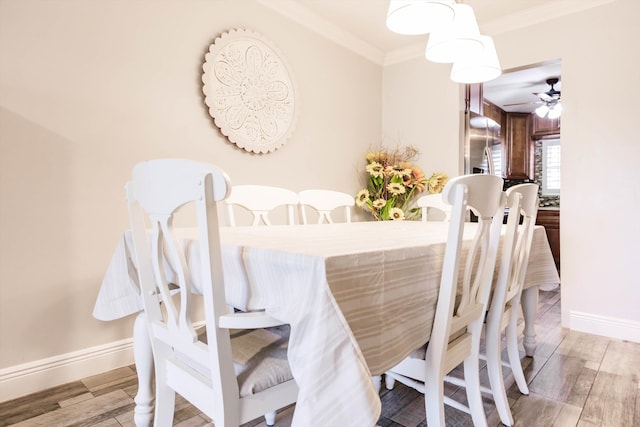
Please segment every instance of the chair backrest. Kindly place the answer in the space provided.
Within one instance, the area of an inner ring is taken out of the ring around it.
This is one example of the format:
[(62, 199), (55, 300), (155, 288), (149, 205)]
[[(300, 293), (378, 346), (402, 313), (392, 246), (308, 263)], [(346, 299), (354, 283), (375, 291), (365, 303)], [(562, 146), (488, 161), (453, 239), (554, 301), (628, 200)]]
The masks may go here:
[[(493, 293), (490, 309), (489, 317), (501, 317), (506, 305), (518, 306), (526, 273), (539, 203), (538, 190), (538, 184), (528, 183), (511, 187), (506, 191), (509, 214), (500, 263), (500, 268)], [(522, 225), (518, 225), (522, 215)], [(516, 228), (512, 232), (511, 228)]]
[[(434, 322), (427, 352), (427, 363), (439, 366), (442, 372), (447, 372), (462, 361), (447, 355), (450, 340), (455, 337), (457, 343), (476, 335), (478, 346), (489, 290), (492, 282), (503, 217), (506, 195), (502, 190), (503, 180), (495, 175), (476, 174), (460, 176), (449, 180), (442, 193), (443, 200), (451, 206), (451, 218), (445, 252), (439, 293)], [(463, 251), (463, 237), (468, 227), (476, 227), (475, 236), (469, 248)], [(478, 218), (478, 224), (464, 221), (470, 209)], [(463, 260), (463, 253), (467, 254)]]
[[(227, 175), (215, 166), (180, 159), (160, 159), (139, 163), (133, 169), (131, 181), (126, 185), (126, 190), (142, 299), (154, 358), (156, 391), (155, 425), (172, 425), (176, 392), (214, 420), (216, 426), (237, 426), (262, 415), (275, 417), (275, 410), (295, 402), (298, 389), (285, 362), (280, 364), (286, 349), (275, 359), (266, 354), (265, 349), (275, 342), (273, 333), (260, 328), (273, 325), (268, 315), (230, 312), (226, 303), (217, 204), (228, 197), (231, 189)], [(180, 214), (180, 223), (191, 218), (197, 226), (197, 241), (184, 246), (178, 231), (172, 226), (175, 214)], [(193, 301), (192, 283), (201, 283), (202, 298)], [(203, 311), (205, 320), (206, 339), (198, 335)], [(240, 346), (240, 363), (231, 349)], [(173, 271), (171, 284), (167, 279), (167, 270)]]
[(300, 206), (300, 213), (303, 225), (308, 223), (306, 208), (311, 208), (318, 214), (318, 224), (335, 222), (331, 216), (332, 211), (342, 207), (344, 208), (344, 222), (351, 222), (351, 209), (355, 204), (355, 200), (353, 196), (347, 193), (329, 190), (316, 189), (312, 189), (302, 191), (298, 193)]
[[(139, 163), (133, 168), (131, 181), (126, 185), (126, 190), (136, 258), (143, 302), (156, 365), (156, 376), (167, 375), (166, 371), (157, 367), (163, 361), (180, 359), (179, 353), (199, 365), (210, 369), (209, 378), (193, 370), (191, 380), (181, 379), (176, 390), (185, 397), (189, 396), (188, 388), (199, 382), (211, 384), (209, 396), (219, 402), (225, 402), (226, 394), (237, 397), (239, 393), (233, 366), (229, 331), (218, 328), (219, 318), (227, 313), (222, 268), (218, 218), (216, 204), (228, 196), (230, 189), (228, 176), (216, 167), (186, 160), (172, 159), (160, 159)], [(196, 271), (188, 269), (186, 255), (172, 224), (174, 216), (183, 206), (194, 206), (198, 233), (197, 243), (202, 267)], [(192, 275), (201, 274), (204, 310), (207, 329), (207, 344), (199, 340), (192, 318)], [(175, 291), (166, 278), (165, 269), (166, 261), (175, 273), (178, 297), (171, 297)]]
[[(513, 425), (513, 416), (510, 410), (502, 370), (502, 364), (509, 366), (512, 374), (521, 392), (528, 394), (528, 389), (520, 361), (516, 332), (520, 301), (532, 240), (538, 203), (538, 184), (520, 184), (507, 190), (507, 205), (509, 210), (506, 228), (503, 234), (501, 251), (497, 269), (495, 284), (493, 288), (485, 325), (486, 370), (497, 410), (503, 423), (507, 425)], [(508, 364), (502, 361), (503, 331), (507, 348)], [(522, 225), (519, 224), (522, 215)]]
[(417, 200), (417, 206), (421, 208), (421, 213), (422, 221), (432, 220), (434, 217), (444, 221), (449, 221), (451, 214), (451, 205), (445, 203), (442, 197), (442, 194), (429, 194), (419, 197)]
[(236, 226), (236, 217), (234, 213), (234, 206), (239, 206), (251, 212), (253, 218), (251, 225), (272, 225), (269, 214), (277, 208), (285, 206), (287, 210), (287, 223), (292, 226), (295, 222), (295, 208), (298, 204), (298, 197), (297, 193), (283, 188), (263, 185), (234, 185), (230, 195), (226, 200), (229, 225)]

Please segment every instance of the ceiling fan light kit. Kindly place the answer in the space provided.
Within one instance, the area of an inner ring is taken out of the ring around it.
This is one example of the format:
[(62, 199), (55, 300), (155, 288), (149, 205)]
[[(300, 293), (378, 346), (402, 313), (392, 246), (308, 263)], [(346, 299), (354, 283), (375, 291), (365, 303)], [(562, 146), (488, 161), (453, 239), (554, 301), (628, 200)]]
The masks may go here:
[(476, 18), (472, 7), (452, 0), (390, 0), (386, 23), (390, 30), (399, 34), (409, 35), (430, 34), (425, 53), (425, 57), (432, 62), (443, 63), (453, 63), (451, 74), (451, 80), (460, 83), (480, 83), (494, 79), (502, 73), (495, 46), (491, 38), (480, 34)]
[(548, 117), (552, 119), (559, 118), (562, 112), (562, 105), (559, 103), (558, 103), (552, 108), (551, 108), (548, 114)]
[(551, 119), (559, 118), (562, 112), (561, 92), (555, 89), (553, 86), (559, 82), (559, 78), (550, 78), (545, 82), (551, 87), (547, 92), (533, 93), (541, 99), (535, 103), (543, 103), (540, 107), (536, 108), (535, 112), (538, 117), (543, 118), (546, 116)]
[(545, 104), (535, 110), (536, 113), (539, 117), (544, 118), (546, 114), (549, 119), (555, 119), (561, 116), (562, 110), (562, 105), (558, 102), (553, 105), (549, 106)]
[(536, 113), (538, 117), (543, 118), (545, 117), (549, 110), (549, 107), (545, 104), (537, 108), (536, 107), (535, 113)]
[(399, 34), (408, 35), (419, 35), (426, 34), (439, 27), (450, 23), (454, 18), (455, 14), (454, 10), (455, 0), (390, 0), (386, 23), (387, 27), (392, 31)]

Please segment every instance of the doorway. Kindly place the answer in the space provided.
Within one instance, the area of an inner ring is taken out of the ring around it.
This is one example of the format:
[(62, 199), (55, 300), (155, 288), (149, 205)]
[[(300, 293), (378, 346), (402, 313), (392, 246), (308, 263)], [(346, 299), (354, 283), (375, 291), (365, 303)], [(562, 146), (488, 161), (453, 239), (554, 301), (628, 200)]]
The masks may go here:
[(506, 187), (523, 182), (536, 182), (540, 187), (540, 204), (537, 223), (545, 227), (558, 272), (560, 272), (560, 236), (561, 143), (561, 90), (562, 84), (561, 59), (534, 64), (503, 71), (502, 75), (494, 80), (484, 83), (481, 91), (485, 110), (490, 109), (493, 115), (502, 117), (503, 133), (503, 175)]

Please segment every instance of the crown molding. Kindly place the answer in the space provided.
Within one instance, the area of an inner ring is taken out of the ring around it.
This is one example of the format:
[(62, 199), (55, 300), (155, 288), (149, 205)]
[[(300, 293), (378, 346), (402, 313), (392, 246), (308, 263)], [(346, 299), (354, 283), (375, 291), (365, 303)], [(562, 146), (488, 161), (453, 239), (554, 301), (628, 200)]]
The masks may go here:
[(424, 41), (411, 44), (400, 49), (398, 49), (388, 52), (384, 57), (384, 61), (382, 65), (387, 66), (392, 65), (411, 60), (418, 58), (425, 58), (425, 52), (428, 39), (426, 35)]
[(276, 2), (268, 0), (255, 0), (260, 4), (302, 25), (341, 46), (346, 48), (367, 59), (379, 65), (384, 65), (384, 61), (385, 55), (383, 51), (367, 43), (346, 30), (319, 16), (292, 0), (280, 0)]
[[(424, 57), (424, 51), (428, 37), (426, 35), (423, 43), (417, 43), (386, 53), (359, 38), (348, 31), (319, 16), (292, 0), (255, 0), (260, 4), (298, 23), (343, 47), (350, 50), (372, 62), (381, 66), (387, 66), (414, 59)], [(485, 22), (480, 24), (482, 33), (492, 36), (523, 28), (613, 2), (618, 0), (555, 0), (546, 4)]]
[(496, 35), (523, 28), (555, 19), (560, 17), (577, 13), (592, 8), (604, 5), (617, 0), (556, 0), (537, 7), (524, 10), (513, 14), (488, 21), (481, 25), (482, 32), (488, 35)]

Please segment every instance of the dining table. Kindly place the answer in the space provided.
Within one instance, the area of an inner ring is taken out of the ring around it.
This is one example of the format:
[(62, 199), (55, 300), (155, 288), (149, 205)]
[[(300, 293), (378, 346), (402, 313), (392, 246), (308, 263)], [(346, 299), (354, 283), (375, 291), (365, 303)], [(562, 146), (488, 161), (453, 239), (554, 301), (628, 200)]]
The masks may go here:
[[(374, 426), (380, 417), (379, 376), (428, 341), (433, 322), (448, 231), (448, 222), (392, 221), (364, 221), (347, 223), (253, 227), (220, 227), (222, 258), (227, 304), (240, 310), (262, 310), (291, 326), (288, 353), (288, 360), (299, 390), (292, 426)], [(93, 313), (96, 319), (108, 321), (137, 314), (133, 334), (134, 357), (139, 384), (134, 418), (137, 426), (150, 425), (153, 409), (152, 378), (152, 356), (139, 289), (131, 231), (124, 231), (118, 242), (99, 290)], [(522, 304), (525, 325), (524, 338), (526, 353), (531, 356), (535, 350), (535, 323), (538, 289), (553, 290), (560, 282), (544, 228), (536, 225), (524, 286)], [(198, 264), (196, 229), (183, 228), (180, 234), (190, 268)], [(467, 243), (471, 241), (475, 229), (471, 226), (464, 238)], [(172, 268), (167, 264), (165, 268), (170, 281)], [(193, 289), (202, 289), (203, 284), (193, 282)]]

